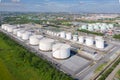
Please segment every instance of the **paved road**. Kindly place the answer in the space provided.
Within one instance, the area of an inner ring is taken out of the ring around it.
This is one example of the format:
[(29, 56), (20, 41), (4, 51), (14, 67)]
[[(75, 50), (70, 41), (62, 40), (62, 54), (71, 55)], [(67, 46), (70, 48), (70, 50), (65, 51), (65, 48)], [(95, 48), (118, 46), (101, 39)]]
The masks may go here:
[(75, 75), (78, 76), (79, 80), (84, 80), (85, 77), (92, 72), (95, 71), (96, 68), (102, 64), (106, 62), (106, 60), (109, 60), (109, 57), (114, 54), (114, 53), (120, 49), (120, 46), (115, 47), (113, 50), (112, 50), (107, 53), (101, 60), (96, 63), (98, 64), (93, 65), (93, 66), (82, 73), (80, 74)]
[(120, 68), (120, 63), (112, 72), (106, 79), (107, 80), (113, 80), (115, 75)]

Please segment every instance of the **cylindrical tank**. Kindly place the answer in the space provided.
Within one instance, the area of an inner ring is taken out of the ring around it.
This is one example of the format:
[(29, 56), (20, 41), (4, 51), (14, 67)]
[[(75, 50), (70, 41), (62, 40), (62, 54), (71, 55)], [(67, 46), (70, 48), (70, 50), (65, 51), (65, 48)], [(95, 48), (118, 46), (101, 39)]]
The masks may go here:
[(4, 30), (6, 30), (6, 32), (8, 28), (9, 26), (9, 25), (5, 25)]
[(94, 30), (93, 26), (89, 26), (88, 29), (88, 31), (93, 31)]
[(66, 38), (67, 40), (71, 40), (72, 38), (72, 34), (70, 33), (66, 33)]
[(17, 30), (17, 35), (18, 37), (22, 37), (22, 34), (26, 31), (24, 30), (19, 30), (18, 32)]
[(73, 41), (78, 41), (78, 35), (73, 35)]
[(99, 39), (95, 40), (95, 42), (97, 44), (95, 44), (97, 48), (102, 49), (104, 48), (104, 40), (100, 40)]
[(60, 36), (60, 33), (57, 33), (57, 36)]
[(57, 59), (65, 59), (69, 57), (70, 57), (70, 45), (65, 44), (61, 43), (58, 43), (54, 45), (53, 44), (52, 51), (53, 52), (52, 56)]
[(8, 27), (7, 30), (9, 32), (13, 32), (13, 30), (17, 27)]
[(29, 38), (32, 34), (31, 32), (26, 32), (22, 34), (22, 39), (24, 40), (28, 40)]
[(9, 24), (3, 24), (2, 27), (4, 30), (7, 30), (7, 26), (9, 26)]
[(114, 27), (114, 25), (112, 24), (107, 25), (109, 26), (109, 28), (113, 29)]
[(5, 26), (5, 24), (2, 24), (1, 27), (3, 30)]
[(21, 30), (19, 29), (15, 29), (13, 30), (13, 34), (15, 34), (16, 36), (17, 32), (17, 31)]
[(30, 36), (29, 41), (30, 44), (33, 45), (38, 45), (40, 40), (44, 37), (40, 35), (32, 35), (34, 36)]
[(101, 26), (100, 29), (102, 31), (106, 31), (107, 30), (106, 26)]
[(94, 43), (93, 37), (86, 37), (85, 40), (86, 45), (88, 46), (92, 46)]
[(52, 49), (53, 43), (54, 45), (54, 40), (52, 39), (46, 38), (44, 38), (40, 40), (39, 45), (39, 49), (43, 51), (51, 51)]
[(84, 37), (83, 36), (79, 36), (79, 43), (82, 44), (84, 43)]
[(104, 38), (101, 36), (95, 36), (95, 40), (100, 40)]
[(65, 38), (66, 36), (65, 37), (65, 32), (61, 32), (60, 35), (61, 38)]
[(86, 30), (88, 26), (86, 25), (82, 25), (81, 29), (85, 29)]
[(100, 30), (99, 26), (97, 25), (95, 25), (94, 28), (96, 30)]

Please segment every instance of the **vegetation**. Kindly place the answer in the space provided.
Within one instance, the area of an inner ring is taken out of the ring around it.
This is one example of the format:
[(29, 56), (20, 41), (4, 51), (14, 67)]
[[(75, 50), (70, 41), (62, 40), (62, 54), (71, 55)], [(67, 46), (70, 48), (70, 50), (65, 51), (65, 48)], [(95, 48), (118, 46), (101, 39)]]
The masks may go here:
[(83, 30), (78, 30), (78, 31), (86, 33), (91, 34), (102, 36), (105, 34), (102, 33), (94, 32), (82, 29)]
[(118, 39), (120, 40), (120, 34), (116, 35), (114, 35), (113, 38)]
[(17, 16), (13, 17), (5, 17), (3, 21), (4, 23), (17, 24), (21, 24), (32, 23), (41, 24), (46, 21), (44, 20), (32, 19), (33, 18), (29, 19), (28, 17), (24, 16)]
[[(67, 75), (62, 72), (61, 72), (51, 65), (51, 63), (38, 57), (35, 55), (33, 54), (35, 53), (30, 52), (13, 40), (4, 34), (0, 32), (0, 80), (74, 80), (69, 76)], [(2, 68), (2, 72), (1, 70)]]
[(8, 70), (0, 58), (0, 73), (1, 71), (0, 76), (0, 80), (13, 80), (13, 77)]
[(55, 27), (56, 28), (60, 28), (60, 26), (54, 25), (49, 24), (49, 26)]
[(113, 67), (111, 67), (101, 75), (101, 77), (97, 80), (105, 80), (108, 76), (116, 67), (120, 62), (120, 58), (111, 66)]
[(103, 70), (104, 66), (108, 63), (103, 63), (105, 64), (101, 64), (95, 71), (96, 72)]
[(120, 69), (115, 76), (116, 78), (120, 79)]

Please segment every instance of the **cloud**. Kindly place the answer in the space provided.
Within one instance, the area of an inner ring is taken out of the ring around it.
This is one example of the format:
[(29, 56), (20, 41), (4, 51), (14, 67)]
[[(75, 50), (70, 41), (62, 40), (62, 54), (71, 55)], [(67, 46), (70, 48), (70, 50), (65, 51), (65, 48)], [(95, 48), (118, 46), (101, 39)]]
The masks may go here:
[(76, 2), (76, 1), (71, 2), (70, 0), (69, 1), (67, 0), (63, 2), (62, 1), (62, 0), (61, 1), (49, 0), (43, 0), (45, 1), (40, 0), (38, 3), (37, 0), (33, 1), (33, 2), (30, 0), (32, 2), (30, 2), (26, 0), (26, 2), (22, 2), (21, 0), (8, 0), (12, 2), (5, 2), (4, 4), (3, 0), (2, 1), (2, 3), (0, 3), (0, 10), (12, 10), (10, 11), (14, 10), (27, 11), (33, 11), (48, 12), (99, 12), (97, 13), (102, 12), (119, 12), (120, 14), (120, 3), (119, 5), (117, 1), (115, 2), (111, 1), (113, 0), (109, 1), (106, 1), (102, 2), (103, 0), (99, 3), (95, 0), (92, 1), (92, 0), (91, 1), (89, 0), (90, 1), (86, 0), (87, 1), (80, 0)]
[(20, 2), (20, 0), (11, 0), (11, 1), (17, 3), (15, 2)]

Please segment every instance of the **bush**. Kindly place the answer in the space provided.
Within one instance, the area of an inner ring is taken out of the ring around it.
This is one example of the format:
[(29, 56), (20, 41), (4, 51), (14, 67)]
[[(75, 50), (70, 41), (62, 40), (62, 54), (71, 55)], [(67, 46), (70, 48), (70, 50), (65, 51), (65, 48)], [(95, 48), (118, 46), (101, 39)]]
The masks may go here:
[(81, 32), (87, 33), (90, 34), (88, 33), (101, 36), (105, 35), (102, 33), (94, 32), (86, 30), (82, 29), (84, 30), (77, 30)]

